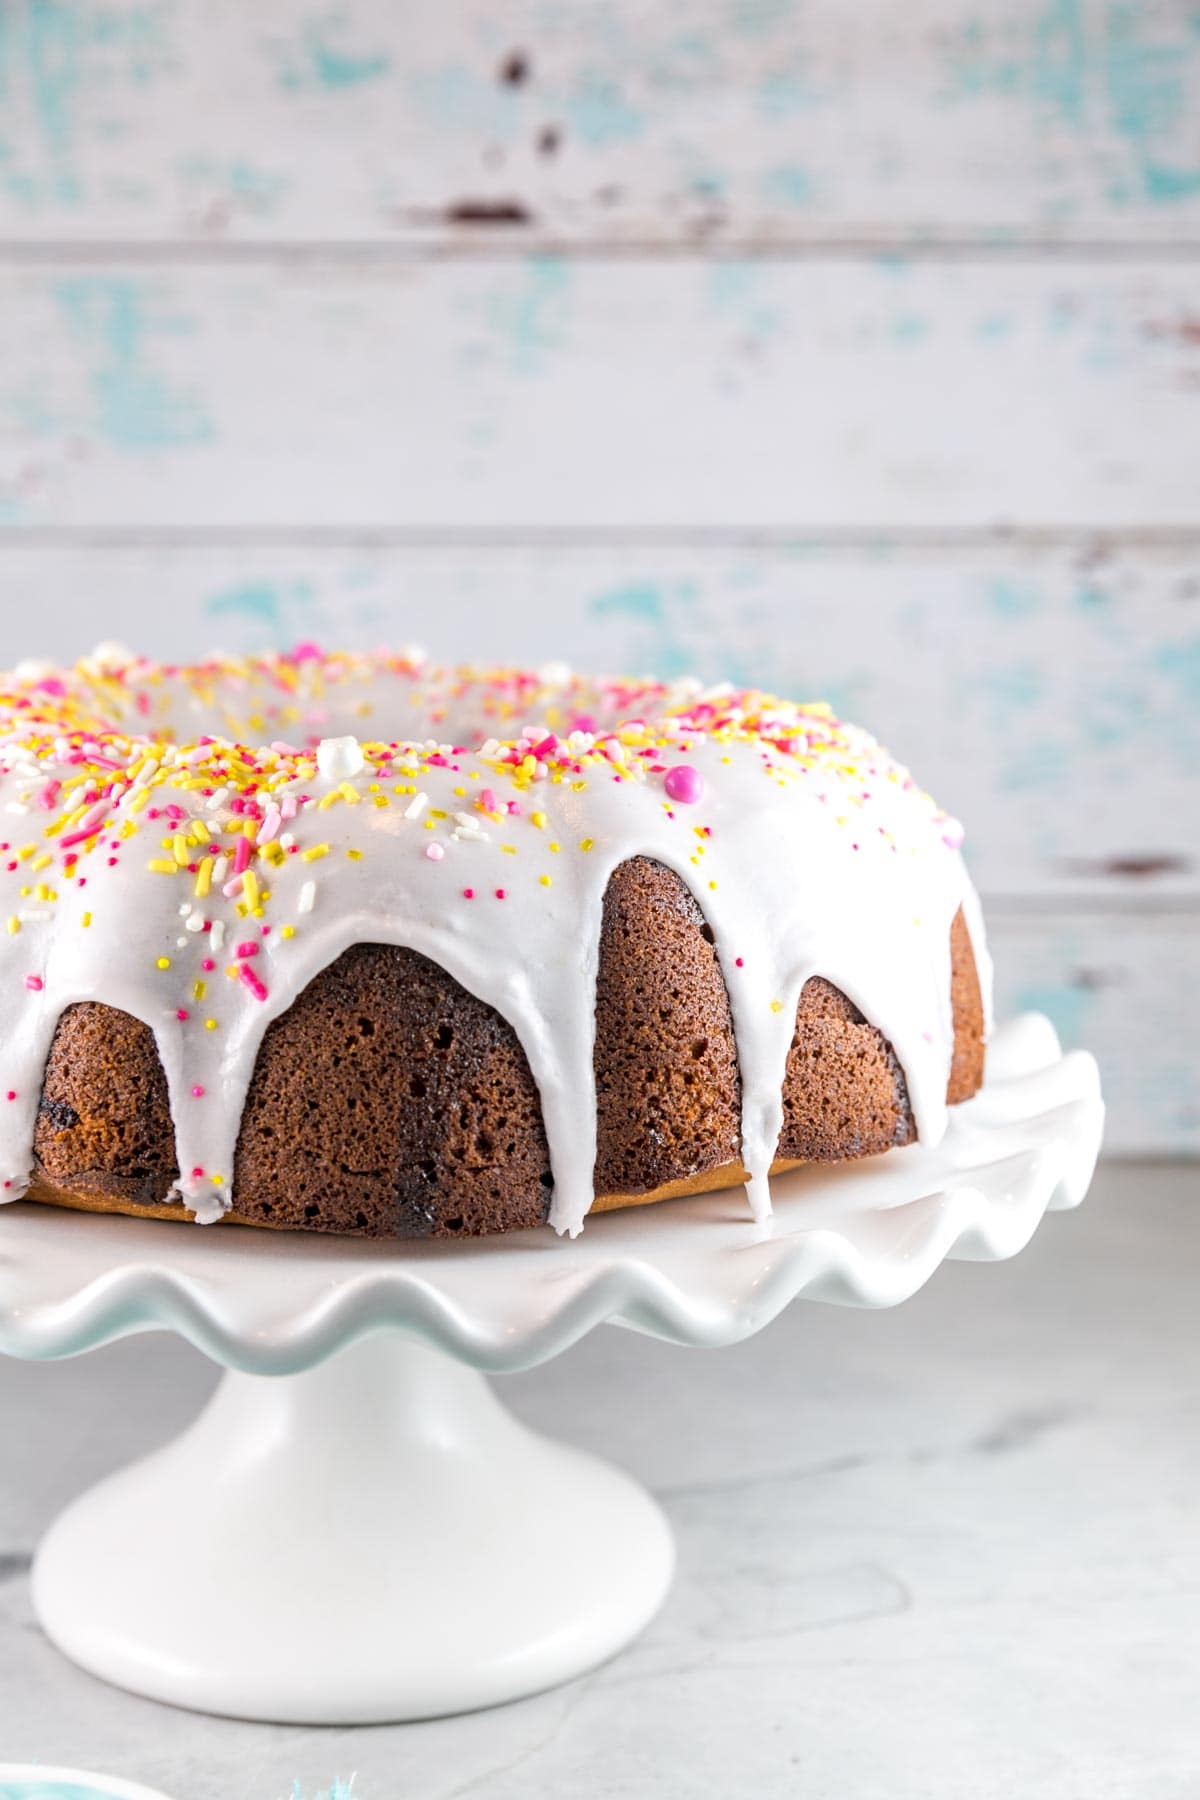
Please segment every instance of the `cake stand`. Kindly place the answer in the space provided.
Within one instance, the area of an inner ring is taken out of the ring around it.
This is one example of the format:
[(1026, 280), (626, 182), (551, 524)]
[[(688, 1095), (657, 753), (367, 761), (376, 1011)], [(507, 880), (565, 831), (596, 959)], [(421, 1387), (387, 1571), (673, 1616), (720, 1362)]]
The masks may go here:
[(527, 1430), (501, 1407), (482, 1373), (524, 1369), (560, 1353), (604, 1321), (686, 1345), (721, 1346), (749, 1337), (797, 1297), (883, 1307), (911, 1297), (944, 1258), (1005, 1259), (1025, 1246), (1046, 1209), (1078, 1204), (1092, 1175), (1104, 1115), (1095, 1064), (1085, 1053), (1063, 1055), (1047, 1020), (1028, 1014), (996, 1035), (983, 1091), (953, 1113), (945, 1142), (837, 1167), (796, 1171), (773, 1182), (775, 1218), (756, 1227), (739, 1189), (599, 1216), (574, 1243), (539, 1230), (489, 1240), (415, 1245), (178, 1226), (19, 1204), (0, 1211), (0, 1351), (27, 1358), (69, 1357), (130, 1334), (173, 1329), (229, 1371), (198, 1420), (173, 1443), (104, 1481), (69, 1507), (43, 1539), (33, 1570), (34, 1607), (48, 1635), (69, 1657), (110, 1682), (180, 1706), (261, 1720), (349, 1724), (443, 1715), (512, 1699), (571, 1678), (615, 1653), (649, 1621), (667, 1592), (674, 1562), (670, 1531), (655, 1501), (621, 1471)]

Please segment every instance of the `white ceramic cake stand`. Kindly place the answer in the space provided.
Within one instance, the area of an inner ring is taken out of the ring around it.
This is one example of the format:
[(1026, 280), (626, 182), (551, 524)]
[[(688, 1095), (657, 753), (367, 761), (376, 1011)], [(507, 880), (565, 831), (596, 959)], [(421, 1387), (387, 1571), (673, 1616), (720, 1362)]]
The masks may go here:
[(670, 1531), (656, 1503), (623, 1472), (525, 1429), (502, 1408), (480, 1372), (523, 1369), (559, 1353), (606, 1320), (686, 1345), (724, 1346), (758, 1331), (797, 1296), (880, 1307), (912, 1296), (944, 1258), (1005, 1259), (1025, 1246), (1047, 1207), (1072, 1207), (1088, 1188), (1104, 1112), (1092, 1058), (1062, 1054), (1049, 1022), (1030, 1014), (996, 1036), (984, 1091), (954, 1112), (945, 1143), (775, 1180), (772, 1224), (755, 1227), (740, 1189), (597, 1217), (574, 1243), (540, 1230), (492, 1240), (414, 1245), (157, 1224), (21, 1204), (0, 1211), (0, 1351), (28, 1358), (69, 1357), (131, 1333), (173, 1329), (229, 1370), (208, 1407), (182, 1437), (84, 1494), (53, 1524), (34, 1562), (34, 1606), (49, 1636), (71, 1659), (116, 1684), (181, 1706), (257, 1719), (341, 1723), (401, 1720), (478, 1708), (565, 1681), (613, 1654), (644, 1626), (664, 1598), (674, 1565)]

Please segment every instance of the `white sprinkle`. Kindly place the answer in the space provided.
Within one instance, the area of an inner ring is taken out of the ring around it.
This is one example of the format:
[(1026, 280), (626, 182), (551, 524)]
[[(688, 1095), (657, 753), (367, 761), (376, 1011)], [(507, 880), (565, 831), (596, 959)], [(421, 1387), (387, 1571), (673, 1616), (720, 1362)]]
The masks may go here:
[(176, 943), (177, 947), (182, 949), (188, 947), (188, 938), (185, 936), (177, 938)]
[(16, 801), (12, 801), (5, 804), (5, 809), (8, 813), (21, 815), (28, 814), (30, 808), (26, 804)]
[(216, 811), (224, 804), (228, 797), (230, 790), (228, 785), (219, 788), (208, 798), (205, 804), (208, 811)]
[(223, 920), (218, 919), (212, 922), (210, 933), (210, 941), (213, 951), (220, 951), (224, 940), (226, 927)]
[(186, 922), (186, 929), (190, 932), (198, 933), (203, 930), (204, 922), (204, 914), (198, 910), (190, 912)]
[(540, 681), (546, 686), (555, 687), (561, 687), (566, 685), (570, 682), (572, 674), (570, 666), (562, 661), (552, 660), (542, 665), (536, 672)]
[(328, 781), (335, 784), (351, 778), (361, 772), (366, 762), (358, 739), (351, 735), (325, 738), (320, 741), (317, 752), (317, 763), (320, 774)]
[(223, 886), (229, 868), (229, 859), (227, 855), (221, 854), (216, 859), (213, 866), (210, 879), (212, 884), (219, 887)]
[(429, 860), (438, 861), (442, 860), (445, 853), (442, 845), (436, 842), (432, 842), (427, 845), (425, 855)]
[(405, 809), (404, 816), (408, 819), (419, 819), (426, 808), (428, 801), (428, 795), (423, 790), (415, 794)]
[(282, 848), (287, 850), (294, 846), (296, 842), (294, 834), (290, 832), (282, 832), (278, 840)]
[(297, 904), (297, 910), (300, 915), (311, 913), (315, 902), (316, 885), (314, 880), (309, 879), (303, 885), (300, 891)]

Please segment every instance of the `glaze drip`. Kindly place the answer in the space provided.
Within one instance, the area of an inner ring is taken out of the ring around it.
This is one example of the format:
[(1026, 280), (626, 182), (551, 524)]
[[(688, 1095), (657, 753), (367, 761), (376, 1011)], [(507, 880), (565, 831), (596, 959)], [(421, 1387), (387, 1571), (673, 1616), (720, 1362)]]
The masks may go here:
[(742, 1086), (742, 1157), (753, 1216), (770, 1214), (768, 1179), (783, 1119), (782, 1089), (799, 995), (809, 976), (825, 976), (889, 1039), (904, 1072), (919, 1138), (942, 1137), (952, 1045), (949, 933), (955, 913), (964, 908), (986, 1003), (991, 984), (978, 905), (958, 851), (962, 832), (865, 732), (837, 720), (825, 706), (801, 706), (755, 691), (580, 678), (555, 665), (538, 672), (429, 668), (417, 653), (330, 656), (309, 645), (280, 656), (179, 667), (154, 665), (109, 646), (70, 670), (28, 663), (0, 681), (0, 966), (8, 1024), (0, 1069), (0, 1194), (12, 1200), (27, 1190), (43, 1069), (59, 1015), (76, 1000), (97, 999), (143, 1020), (154, 1033), (168, 1085), (179, 1165), (178, 1195), (203, 1223), (226, 1213), (242, 1112), (265, 1030), (323, 968), (355, 942), (396, 943), (425, 954), (512, 1024), (539, 1090), (553, 1173), (552, 1225), (575, 1235), (592, 1201), (596, 1142), (593, 1052), (596, 981), (604, 891), (617, 866), (642, 854), (678, 872), (709, 922), (729, 994)]

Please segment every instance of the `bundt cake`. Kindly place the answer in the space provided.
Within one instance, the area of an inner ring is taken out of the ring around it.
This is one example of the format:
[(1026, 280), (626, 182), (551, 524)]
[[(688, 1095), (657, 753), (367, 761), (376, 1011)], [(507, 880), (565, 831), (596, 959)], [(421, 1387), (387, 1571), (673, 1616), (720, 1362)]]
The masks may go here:
[(161, 667), (109, 645), (71, 669), (28, 662), (0, 681), (0, 861), (4, 1026), (0, 1050), (0, 1180), (3, 1196), (156, 1217), (392, 1237), (493, 1233), (546, 1222), (574, 1235), (589, 1212), (745, 1182), (755, 1216), (766, 1216), (772, 1170), (873, 1154), (944, 1133), (947, 1106), (970, 1097), (982, 1080), (990, 976), (978, 906), (959, 854), (961, 832), (867, 734), (818, 707), (726, 687), (583, 679), (556, 665), (533, 672), (431, 669), (417, 654), (331, 655), (305, 644), (289, 654)]

